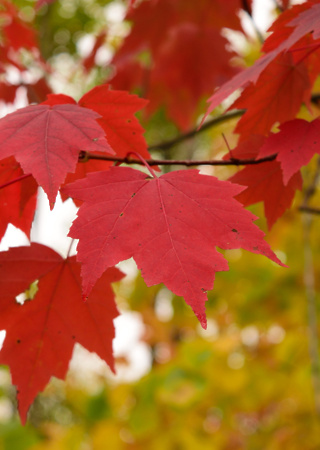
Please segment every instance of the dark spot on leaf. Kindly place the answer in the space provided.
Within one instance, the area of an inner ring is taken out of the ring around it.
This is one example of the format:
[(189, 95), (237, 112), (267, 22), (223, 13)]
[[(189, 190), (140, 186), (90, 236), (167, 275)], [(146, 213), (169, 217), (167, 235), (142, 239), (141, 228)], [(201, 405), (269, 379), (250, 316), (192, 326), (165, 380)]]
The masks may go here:
[(253, 249), (254, 251), (258, 251), (258, 247), (256, 246), (254, 246)]
[(76, 338), (73, 334), (72, 337), (73, 340)]
[(19, 340), (18, 338), (16, 342), (18, 343), (16, 344), (18, 344), (22, 343), (21, 342), (20, 338)]
[(238, 230), (233, 228), (231, 231), (235, 233), (238, 233)]
[(122, 214), (121, 212), (119, 216), (122, 217), (124, 215), (123, 211)]
[(130, 196), (133, 197), (137, 194), (135, 193), (134, 193)]
[(93, 138), (93, 141), (98, 141), (98, 138)]

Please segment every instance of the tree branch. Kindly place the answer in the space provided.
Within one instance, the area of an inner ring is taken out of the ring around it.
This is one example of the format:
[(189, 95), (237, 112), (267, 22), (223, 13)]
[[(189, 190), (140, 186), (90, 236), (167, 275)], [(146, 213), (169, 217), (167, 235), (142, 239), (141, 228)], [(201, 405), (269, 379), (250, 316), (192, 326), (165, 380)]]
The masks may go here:
[(312, 214), (319, 215), (320, 213), (320, 209), (314, 208), (307, 206), (300, 206), (299, 208), (299, 212), (300, 211)]
[[(231, 166), (254, 165), (260, 164), (266, 162), (276, 160), (277, 154), (272, 155), (258, 159), (238, 159), (234, 158), (229, 160), (171, 160), (149, 159), (145, 161), (151, 166), (169, 165), (196, 166), (206, 165), (215, 166)], [(116, 156), (106, 155), (101, 155), (93, 154), (89, 152), (81, 152), (79, 156), (79, 162), (85, 162), (91, 159), (94, 160), (113, 161), (113, 162), (129, 164), (130, 165), (134, 164), (143, 165), (141, 160), (128, 157), (121, 158)]]
[[(168, 150), (172, 147), (199, 134), (200, 133), (209, 129), (217, 125), (232, 119), (240, 117), (246, 112), (246, 109), (240, 109), (236, 110), (229, 111), (211, 119), (204, 123), (201, 128), (196, 127), (189, 131), (181, 134), (175, 138), (170, 140), (151, 145), (148, 148), (149, 151), (158, 150)], [(318, 105), (320, 98), (320, 94), (313, 94), (311, 97), (311, 102)]]
[(186, 140), (191, 138), (200, 133), (212, 127), (227, 121), (241, 116), (245, 113), (246, 109), (238, 109), (240, 110), (235, 110), (227, 112), (219, 116), (213, 118), (204, 123), (201, 128), (197, 127), (170, 140), (166, 141), (156, 144), (150, 145), (148, 148), (149, 151), (158, 150), (167, 150), (176, 145)]

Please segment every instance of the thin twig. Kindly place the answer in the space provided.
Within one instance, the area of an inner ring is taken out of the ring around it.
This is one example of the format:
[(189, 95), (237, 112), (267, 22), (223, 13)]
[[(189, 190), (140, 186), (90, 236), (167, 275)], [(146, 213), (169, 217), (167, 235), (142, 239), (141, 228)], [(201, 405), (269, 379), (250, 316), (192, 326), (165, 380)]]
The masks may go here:
[(170, 140), (166, 141), (156, 144), (150, 145), (148, 148), (149, 151), (158, 150), (167, 150), (176, 145), (199, 134), (200, 133), (214, 126), (235, 118), (242, 116), (246, 110), (244, 109), (240, 109), (238, 110), (234, 110), (213, 118), (204, 123), (201, 128), (197, 127)]
[(300, 206), (299, 209), (299, 211), (304, 212), (311, 214), (319, 215), (320, 213), (320, 209), (314, 208), (307, 206)]
[[(215, 166), (234, 166), (251, 165), (255, 165), (275, 160), (278, 154), (274, 154), (269, 156), (255, 160), (256, 159), (241, 159), (219, 160), (171, 160), (149, 159), (145, 161), (151, 166), (160, 165), (164, 166), (169, 165), (196, 166), (206, 165)], [(91, 159), (117, 162), (132, 165), (132, 164), (145, 165), (141, 160), (128, 157), (121, 158), (116, 156), (91, 154), (90, 152), (81, 152), (79, 159), (79, 162), (83, 162), (87, 161)]]

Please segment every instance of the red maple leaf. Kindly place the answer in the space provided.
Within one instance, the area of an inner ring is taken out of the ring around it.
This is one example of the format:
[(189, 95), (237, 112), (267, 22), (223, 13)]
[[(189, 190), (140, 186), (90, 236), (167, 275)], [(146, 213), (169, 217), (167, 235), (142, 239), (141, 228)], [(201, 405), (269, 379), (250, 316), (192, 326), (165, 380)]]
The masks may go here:
[(259, 157), (263, 157), (277, 153), (277, 159), (281, 164), (284, 184), (287, 185), (295, 173), (300, 170), (302, 166), (306, 165), (314, 155), (316, 153), (320, 153), (320, 119), (318, 118), (311, 122), (300, 119), (296, 119), (285, 123), (281, 125), (279, 133), (270, 135), (266, 140), (260, 150)]
[[(227, 44), (226, 39), (220, 35), (220, 31), (213, 27), (205, 27), (190, 23), (185, 23), (171, 28), (168, 38), (159, 51), (150, 78), (149, 96), (150, 102), (149, 112), (154, 112), (163, 104), (167, 106), (168, 115), (183, 129), (188, 129), (193, 122), (199, 99), (209, 94), (212, 90), (212, 86), (220, 84), (234, 74), (235, 70), (229, 63), (232, 53), (224, 51)], [(207, 44), (214, 43), (214, 48)]]
[[(148, 102), (143, 99), (124, 91), (111, 90), (107, 84), (96, 87), (89, 91), (79, 100), (78, 105), (82, 107), (87, 108), (99, 114), (97, 121), (105, 132), (108, 142), (116, 154), (121, 157), (125, 157), (129, 152), (137, 152), (142, 156), (147, 159), (151, 157), (147, 149), (146, 141), (143, 136), (144, 130), (135, 116), (134, 113), (143, 108)], [(51, 94), (43, 104), (51, 105), (66, 104), (77, 104), (72, 97), (62, 94)]]
[[(149, 111), (153, 112), (162, 104), (168, 109), (169, 116), (175, 120), (181, 128), (188, 128), (193, 121), (195, 110), (201, 97), (208, 94), (214, 85), (219, 85), (234, 73), (235, 69), (228, 64), (234, 52), (227, 50), (227, 42), (221, 35), (221, 27), (227, 27), (241, 30), (240, 22), (237, 13), (243, 3), (238, 0), (231, 0), (227, 2), (208, 0), (199, 0), (195, 2), (191, 0), (157, 0), (141, 2), (135, 9), (131, 8), (126, 18), (133, 23), (131, 31), (114, 57), (112, 63), (116, 69), (116, 74), (111, 83), (117, 88), (139, 87), (150, 101)], [(132, 69), (142, 52), (149, 52), (150, 60), (150, 70), (143, 70), (138, 64), (138, 72)]]
[(308, 33), (312, 33), (314, 41), (320, 37), (320, 5), (318, 0), (308, 0), (308, 9), (301, 11), (298, 7), (296, 17), (287, 24), (288, 27), (293, 28), (293, 30), (289, 37), (281, 44), (281, 50), (287, 49), (291, 47), (299, 40)]
[(275, 161), (271, 161), (256, 165), (246, 167), (234, 175), (229, 180), (233, 183), (237, 183), (248, 188), (236, 196), (237, 200), (245, 206), (260, 202), (264, 202), (264, 208), (269, 230), (274, 224), (278, 218), (282, 216), (287, 209), (291, 206), (296, 190), (302, 188), (302, 178), (300, 172), (296, 173), (291, 179), (287, 185), (284, 185), (281, 168), (279, 162)]
[(262, 52), (269, 52), (275, 49), (284, 41), (288, 39), (292, 32), (292, 27), (288, 26), (291, 21), (300, 14), (304, 11), (310, 8), (310, 3), (306, 2), (306, 3), (295, 5), (291, 8), (286, 10), (279, 15), (276, 21), (272, 24), (268, 30), (269, 33), (271, 33), (265, 41), (262, 47)]
[(71, 104), (49, 106), (45, 105), (28, 106), (6, 116), (0, 120), (0, 137), (2, 144), (0, 151), (0, 159), (13, 155), (20, 164), (25, 173), (31, 173), (47, 194), (52, 207), (54, 203), (59, 188), (68, 173), (74, 171), (78, 160), (79, 152), (83, 150), (101, 151), (110, 153), (114, 153), (105, 138), (104, 132), (95, 120), (99, 115), (93, 111)]
[[(274, 22), (272, 27), (273, 33), (266, 41), (264, 48), (268, 48), (268, 39), (272, 40), (273, 44), (270, 46), (271, 50), (256, 61), (254, 65), (241, 72), (219, 88), (208, 100), (210, 105), (206, 112), (205, 117), (211, 112), (226, 98), (237, 89), (245, 87), (249, 82), (256, 83), (260, 75), (273, 60), (281, 53), (288, 50), (307, 34), (312, 32), (313, 40), (320, 38), (320, 4), (310, 1), (307, 5), (309, 9), (300, 11), (302, 10), (297, 6), (294, 10), (294, 17), (290, 22), (286, 23), (289, 31), (283, 32), (284, 29), (281, 18)], [(275, 42), (280, 45), (274, 45)]]
[(10, 223), (20, 229), (29, 237), (32, 223), (34, 218), (37, 198), (37, 185), (35, 181), (32, 177), (29, 177), (16, 183), (10, 184), (5, 187), (1, 187), (21, 177), (23, 172), (18, 164), (12, 156), (0, 162), (0, 240), (3, 236), (9, 223)]
[(78, 102), (80, 106), (88, 108), (98, 113), (100, 117), (98, 122), (104, 131), (111, 146), (118, 155), (124, 157), (130, 152), (137, 152), (146, 159), (151, 158), (147, 148), (146, 142), (143, 136), (144, 130), (135, 116), (133, 114), (142, 108), (149, 102), (143, 99), (124, 91), (110, 90), (108, 83), (94, 88), (84, 95)]
[[(88, 173), (101, 171), (104, 170), (108, 170), (115, 163), (111, 161), (107, 161), (91, 159), (87, 161), (82, 162), (80, 161), (77, 165), (76, 169), (74, 173), (68, 173), (65, 181), (63, 185), (64, 186), (82, 178), (85, 178)], [(62, 189), (60, 193), (62, 200), (65, 201), (68, 197)], [(82, 202), (77, 200), (78, 199), (73, 199), (74, 203), (78, 206), (80, 206)]]
[[(114, 363), (112, 349), (112, 340), (114, 336), (113, 320), (118, 314), (110, 284), (121, 279), (124, 275), (115, 268), (109, 269), (101, 278), (93, 289), (87, 302), (83, 302), (81, 298), (80, 266), (73, 257), (64, 259), (50, 248), (33, 242), (30, 247), (11, 248), (8, 252), (0, 252), (0, 283), (1, 301), (0, 328), (6, 330), (6, 336), (3, 347), (0, 352), (0, 363), (10, 365), (13, 383), (17, 386), (18, 406), (22, 422), (25, 422), (28, 409), (38, 392), (42, 391), (53, 375), (64, 379), (75, 343), (79, 343), (89, 350), (98, 354), (114, 371)], [(38, 280), (38, 291), (34, 299), (21, 305), (15, 301), (15, 297), (26, 290), (36, 280)]]
[(263, 71), (255, 85), (250, 84), (242, 93), (240, 98), (234, 102), (230, 108), (246, 109), (245, 113), (241, 118), (236, 127), (235, 132), (241, 134), (241, 139), (245, 139), (254, 133), (264, 135), (268, 134), (272, 126), (277, 122), (284, 122), (293, 118), (299, 110), (306, 94), (306, 90), (310, 94), (311, 87), (307, 68), (303, 61), (296, 65), (293, 57), (291, 53), (286, 53), (280, 55)]
[(70, 235), (80, 239), (78, 246), (78, 258), (82, 263), (82, 271), (84, 296), (89, 294), (96, 280), (106, 268), (133, 256), (148, 286), (162, 282), (177, 295), (182, 296), (194, 311), (203, 327), (206, 327), (205, 309), (206, 291), (212, 289), (215, 272), (228, 270), (227, 261), (216, 251), (216, 246), (224, 249), (241, 248), (257, 253), (261, 253), (280, 264), (282, 264), (263, 239), (264, 234), (252, 222), (256, 217), (244, 209), (233, 197), (243, 189), (228, 182), (219, 181), (215, 178), (199, 174), (197, 170), (178, 171), (152, 179), (144, 173), (128, 168), (116, 167), (104, 172), (89, 174), (86, 179), (79, 180), (64, 189), (65, 193), (85, 202), (80, 208), (78, 215), (70, 231)]

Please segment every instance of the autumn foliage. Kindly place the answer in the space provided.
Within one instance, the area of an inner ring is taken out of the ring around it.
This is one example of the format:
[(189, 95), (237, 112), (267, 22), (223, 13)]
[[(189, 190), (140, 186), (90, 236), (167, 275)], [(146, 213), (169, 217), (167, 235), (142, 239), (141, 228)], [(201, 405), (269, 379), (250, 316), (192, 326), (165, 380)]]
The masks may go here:
[[(96, 55), (106, 44), (108, 29), (98, 31), (91, 53), (78, 59), (78, 69), (88, 81), (78, 100), (56, 90), (53, 80), (57, 70), (42, 46), (37, 20), (41, 21), (49, 10), (58, 4), (52, 0), (32, 2), (33, 20), (25, 20), (15, 2), (0, 0), (0, 100), (7, 105), (14, 103), (22, 87), (30, 104), (0, 118), (0, 236), (2, 240), (9, 223), (23, 231), (29, 238), (37, 206), (38, 186), (45, 191), (52, 210), (59, 193), (64, 201), (71, 198), (80, 209), (68, 233), (71, 238), (78, 239), (77, 256), (62, 257), (49, 247), (33, 242), (29, 245), (0, 252), (0, 328), (7, 332), (0, 356), (0, 362), (9, 366), (13, 384), (17, 386), (18, 406), (22, 422), (26, 421), (28, 408), (53, 376), (65, 378), (75, 342), (96, 353), (115, 371), (112, 349), (114, 334), (113, 319), (118, 315), (112, 285), (125, 276), (115, 265), (132, 257), (148, 287), (163, 283), (172, 293), (185, 299), (205, 329), (207, 292), (213, 289), (216, 272), (229, 271), (227, 258), (220, 250), (244, 249), (259, 255), (250, 255), (256, 261), (262, 254), (280, 266), (284, 266), (264, 238), (265, 233), (253, 222), (258, 218), (245, 207), (262, 201), (269, 230), (292, 206), (296, 192), (304, 188), (301, 170), (320, 150), (320, 124), (317, 107), (318, 76), (320, 69), (320, 1), (312, 0), (291, 7), (288, 1), (278, 2), (278, 14), (257, 58), (247, 67), (239, 65), (239, 49), (231, 48), (225, 28), (244, 34), (238, 10), (250, 18), (252, 2), (237, 0), (147, 0), (126, 2), (126, 21), (131, 24), (127, 35), (114, 45), (112, 57), (96, 87), (88, 80), (97, 68)], [(178, 138), (184, 142), (191, 135), (199, 135), (217, 119), (224, 121), (233, 110), (240, 110), (233, 132), (237, 137), (237, 145), (218, 158), (195, 163), (198, 154), (185, 151), (180, 161), (180, 170), (173, 169), (177, 162), (160, 149), (173, 147), (166, 136), (162, 145), (147, 145), (144, 133), (160, 111), (178, 129)], [(200, 167), (214, 165), (244, 166), (226, 180), (198, 172)], [(36, 297), (20, 306), (15, 298), (36, 283)], [(310, 118), (298, 116), (302, 108), (308, 111)], [(27, 78), (31, 64), (37, 75)], [(18, 74), (18, 82), (12, 82), (11, 70)], [(171, 168), (161, 175), (161, 167)], [(183, 170), (191, 165), (199, 168)]]

